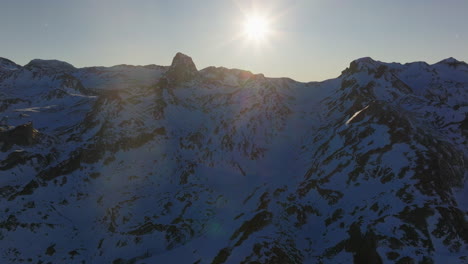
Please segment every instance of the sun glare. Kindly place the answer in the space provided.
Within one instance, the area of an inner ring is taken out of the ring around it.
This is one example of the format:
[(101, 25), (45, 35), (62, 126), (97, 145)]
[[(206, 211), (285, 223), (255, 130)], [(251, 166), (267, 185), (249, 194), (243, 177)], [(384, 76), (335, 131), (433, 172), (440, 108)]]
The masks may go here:
[(256, 15), (257, 16), (251, 16), (247, 18), (244, 24), (244, 32), (247, 38), (251, 40), (259, 41), (265, 39), (270, 32), (270, 30), (268, 20), (264, 17)]

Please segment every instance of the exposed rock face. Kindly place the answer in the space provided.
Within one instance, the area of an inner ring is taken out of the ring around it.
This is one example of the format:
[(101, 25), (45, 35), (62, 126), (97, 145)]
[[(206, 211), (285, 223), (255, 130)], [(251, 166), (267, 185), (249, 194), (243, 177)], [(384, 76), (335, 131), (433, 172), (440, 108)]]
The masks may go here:
[(3, 151), (7, 150), (13, 145), (28, 146), (33, 144), (37, 142), (39, 132), (33, 128), (32, 122), (30, 122), (25, 124), (17, 126), (11, 129), (6, 131), (0, 132), (0, 142), (4, 144)]
[[(24, 67), (0, 74), (0, 116), (9, 116), (8, 123), (17, 127), (0, 133), (1, 142), (21, 146), (0, 151), (0, 263), (38, 262), (43, 263), (414, 263), (466, 263), (468, 259), (468, 189), (466, 185), (468, 174), (468, 74), (464, 63), (450, 59), (431, 65), (421, 62), (403, 64), (378, 62), (370, 58), (356, 59), (338, 78), (316, 83), (301, 83), (285, 78), (269, 78), (241, 70), (212, 67), (198, 71), (189, 56), (177, 54), (171, 66), (136, 66), (94, 67), (74, 70), (65, 65), (66, 72), (51, 66), (47, 71)], [(24, 125), (26, 116), (40, 132), (40, 141), (31, 125)]]
[(198, 71), (191, 57), (188, 56), (179, 52), (174, 57), (171, 65), (166, 74), (166, 78), (170, 83), (177, 84), (189, 81), (196, 77), (198, 73)]

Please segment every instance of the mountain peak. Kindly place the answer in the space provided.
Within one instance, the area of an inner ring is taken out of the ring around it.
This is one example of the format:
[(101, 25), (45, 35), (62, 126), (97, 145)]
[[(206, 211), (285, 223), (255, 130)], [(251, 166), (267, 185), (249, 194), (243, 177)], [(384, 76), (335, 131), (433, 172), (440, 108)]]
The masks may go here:
[(359, 58), (355, 60), (354, 61), (354, 62), (359, 63), (373, 63), (377, 62), (370, 57), (361, 57), (363, 58)]
[(452, 57), (450, 57), (445, 59), (435, 64), (445, 64), (449, 66), (456, 67), (460, 65), (466, 64), (466, 63), (462, 61), (458, 61), (458, 60)]
[(66, 62), (57, 60), (50, 60), (36, 59), (32, 59), (26, 66), (25, 64), (25, 68), (32, 69), (37, 69), (46, 71), (59, 72), (68, 72), (76, 70), (76, 68), (72, 65)]
[(0, 57), (0, 70), (16, 70), (20, 68), (21, 68), (21, 66), (16, 64), (16, 63), (8, 59)]
[(172, 63), (169, 69), (166, 74), (168, 80), (176, 83), (188, 81), (196, 76), (198, 71), (191, 57), (188, 56), (180, 52), (178, 52), (173, 59)]
[(193, 71), (197, 71), (197, 69), (191, 57), (180, 52), (178, 52), (174, 57), (171, 66), (171, 68), (185, 67)]
[(373, 68), (377, 66), (379, 62), (378, 62), (374, 60), (370, 57), (364, 57), (352, 61), (350, 64), (350, 66), (341, 73), (354, 73), (359, 71), (365, 68)]
[(459, 62), (459, 61), (452, 57), (451, 57), (444, 59), (439, 62), (440, 63), (450, 63)]

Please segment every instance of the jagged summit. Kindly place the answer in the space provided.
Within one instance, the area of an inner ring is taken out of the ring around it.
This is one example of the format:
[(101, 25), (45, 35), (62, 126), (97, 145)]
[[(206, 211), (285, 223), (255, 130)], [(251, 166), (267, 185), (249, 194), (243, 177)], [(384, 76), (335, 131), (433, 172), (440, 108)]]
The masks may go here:
[[(98, 70), (133, 69), (140, 67), (157, 70), (166, 71), (165, 78), (172, 83), (179, 83), (191, 80), (198, 75), (199, 72), (191, 57), (181, 52), (177, 52), (172, 61), (171, 66), (159, 66), (154, 64), (150, 65), (140, 66), (125, 64), (121, 64), (109, 67), (91, 67), (77, 68), (67, 62), (53, 59), (49, 60), (39, 59), (34, 59), (24, 66), (25, 69), (37, 71), (46, 71), (49, 73), (69, 73), (81, 70), (91, 69)], [(371, 57), (363, 57), (351, 61), (348, 67), (341, 73), (354, 73), (364, 69), (371, 70), (381, 67), (389, 66), (397, 68), (400, 66), (412, 66), (416, 65), (425, 66), (431, 66), (423, 61), (419, 61), (402, 64), (394, 62), (384, 62), (376, 60)], [(24, 68), (9, 59), (0, 57), (0, 70), (5, 72)], [(468, 66), (466, 62), (458, 60), (452, 57), (449, 57), (431, 65), (444, 65), (456, 68), (460, 66)], [(237, 69), (228, 69), (221, 67), (209, 67), (200, 72), (209, 72), (216, 68), (216, 71), (235, 70)], [(248, 72), (243, 70), (238, 70), (242, 72)], [(261, 73), (259, 76), (263, 76)]]
[(199, 73), (191, 57), (188, 56), (182, 53), (178, 52), (173, 59), (172, 63), (169, 69), (166, 74), (166, 78), (171, 82), (176, 83), (185, 82), (190, 80), (195, 77)]
[(353, 61), (353, 62), (358, 63), (375, 63), (376, 61), (370, 57), (361, 57), (363, 58), (359, 58)]
[(360, 71), (365, 68), (370, 68), (377, 67), (382, 63), (378, 61), (376, 61), (370, 57), (364, 57), (352, 61), (349, 66), (349, 67), (342, 71), (342, 74), (351, 73), (351, 74), (356, 72)]
[(35, 69), (39, 70), (57, 72), (69, 72), (77, 70), (74, 66), (66, 62), (57, 60), (48, 60), (38, 59), (34, 59), (24, 66), (24, 67), (31, 70), (35, 70)]
[(0, 57), (0, 70), (16, 70), (20, 68), (21, 68), (21, 66), (10, 60), (5, 58)]
[(174, 57), (171, 66), (171, 68), (184, 67), (186, 67), (194, 71), (197, 71), (197, 69), (191, 57), (180, 52), (178, 52)]

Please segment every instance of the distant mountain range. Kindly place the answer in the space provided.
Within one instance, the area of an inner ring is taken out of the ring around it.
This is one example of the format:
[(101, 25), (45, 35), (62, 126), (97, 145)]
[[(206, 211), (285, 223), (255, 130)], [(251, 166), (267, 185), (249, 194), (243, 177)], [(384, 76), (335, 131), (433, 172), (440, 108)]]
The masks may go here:
[(152, 65), (76, 68), (68, 63), (54, 60), (34, 60), (23, 67), (0, 57), (0, 219), (0, 263), (304, 263), (468, 263), (468, 78), (468, 64), (451, 58), (432, 65), (421, 62), (403, 64), (378, 62), (370, 58), (355, 59), (337, 78), (319, 82), (302, 83), (286, 78), (269, 78), (243, 70), (212, 67), (198, 70), (190, 57), (178, 52), (171, 66)]

